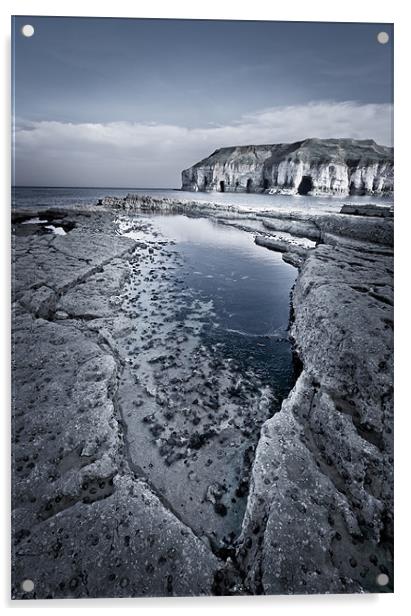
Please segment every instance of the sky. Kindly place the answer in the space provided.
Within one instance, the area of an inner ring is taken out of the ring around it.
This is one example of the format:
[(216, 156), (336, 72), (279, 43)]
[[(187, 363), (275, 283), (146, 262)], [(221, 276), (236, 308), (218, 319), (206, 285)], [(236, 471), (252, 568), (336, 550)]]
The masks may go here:
[[(30, 17), (13, 17), (13, 114), (14, 149), (13, 184), (35, 186), (181, 187), (181, 171), (221, 147), (234, 145), (290, 142), (310, 138), (371, 138), (383, 145), (392, 145), (393, 62), (393, 27), (389, 24), (349, 24), (282, 22)], [(22, 36), (21, 27), (31, 23), (35, 34), (29, 38)], [(376, 34), (387, 31), (391, 39), (384, 45), (378, 43)]]

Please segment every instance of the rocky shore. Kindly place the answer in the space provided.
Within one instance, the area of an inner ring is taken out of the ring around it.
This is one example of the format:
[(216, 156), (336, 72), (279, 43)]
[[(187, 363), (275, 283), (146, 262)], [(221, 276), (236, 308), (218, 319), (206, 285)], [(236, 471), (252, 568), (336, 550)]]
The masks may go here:
[[(68, 210), (14, 212), (13, 216), (13, 597), (17, 598), (145, 596), (393, 591), (393, 531), (392, 432), (393, 222), (390, 217), (280, 211), (262, 212), (195, 202), (129, 196), (125, 199), (106, 198), (94, 211)], [(179, 265), (171, 242), (152, 231), (147, 214), (158, 211), (208, 217), (253, 233), (258, 245), (283, 252), (283, 258), (300, 269), (292, 300), (293, 314), (291, 332), (303, 370), (280, 411), (268, 417), (269, 399), (251, 375), (240, 384), (229, 366), (217, 365), (197, 340), (204, 306), (176, 289)], [(27, 594), (20, 588), (23, 579), (34, 579), (34, 591)], [(181, 316), (190, 300), (190, 314)]]
[(262, 430), (253, 468), (252, 486), (243, 527), (242, 547), (253, 537), (251, 548), (243, 555), (247, 582), (254, 592), (274, 593), (347, 592), (379, 592), (378, 580), (381, 573), (387, 575), (392, 589), (393, 480), (392, 475), (393, 454), (392, 295), (392, 256), (385, 246), (350, 247), (322, 244), (310, 253), (301, 265), (301, 271), (293, 295), (294, 317), (292, 332), (304, 369), (289, 397), (278, 414), (266, 422)]

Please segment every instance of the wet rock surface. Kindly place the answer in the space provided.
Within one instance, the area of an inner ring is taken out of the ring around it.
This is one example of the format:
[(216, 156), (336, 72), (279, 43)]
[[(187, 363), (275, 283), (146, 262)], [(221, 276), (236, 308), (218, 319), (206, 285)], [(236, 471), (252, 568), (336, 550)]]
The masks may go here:
[(346, 214), (350, 214), (363, 216), (384, 217), (393, 217), (394, 213), (393, 208), (389, 206), (385, 206), (370, 204), (344, 204), (341, 209), (341, 213)]
[(358, 240), (359, 244), (368, 243), (384, 244), (392, 248), (393, 242), (393, 220), (389, 217), (380, 217), (360, 216), (356, 214), (334, 213), (316, 211), (292, 210), (272, 207), (266, 210), (255, 210), (233, 204), (222, 205), (211, 201), (207, 202), (192, 200), (185, 198), (158, 198), (147, 195), (138, 195), (128, 194), (125, 198), (107, 197), (100, 201), (103, 206), (127, 212), (179, 213), (189, 216), (206, 216), (214, 218), (221, 222), (234, 217), (247, 221), (243, 226), (249, 225), (249, 221), (258, 221), (269, 231), (287, 232), (294, 236), (307, 238), (313, 241), (324, 241), (328, 243), (333, 241), (342, 242), (349, 240)]
[[(253, 468), (251, 488), (238, 555), (246, 572), (246, 584), (253, 589), (253, 593), (372, 592), (393, 591), (393, 475), (393, 425), (392, 304), (393, 258), (377, 246), (362, 249), (320, 245), (305, 259), (293, 294), (294, 320), (292, 331), (304, 369), (281, 411), (263, 425)], [(388, 575), (389, 583), (382, 588), (378, 583), (380, 573)]]
[[(205, 541), (176, 516), (130, 459), (123, 417), (117, 393), (124, 369), (124, 360), (117, 351), (114, 338), (127, 331), (129, 322), (119, 309), (118, 298), (130, 273), (130, 261), (138, 248), (133, 240), (118, 235), (111, 215), (100, 213), (89, 217), (76, 213), (76, 229), (63, 238), (44, 234), (33, 225), (32, 232), (14, 235), (13, 373), (13, 591), (14, 598), (180, 595), (211, 594), (218, 561)], [(26, 578), (34, 581), (34, 591), (26, 593), (20, 586)], [(112, 318), (110, 331), (106, 330), (108, 317)]]
[[(107, 338), (123, 366), (117, 389), (116, 399), (123, 415), (131, 464), (148, 479), (167, 502), (169, 507), (216, 551), (230, 548), (240, 529), (245, 508), (253, 453), (261, 425), (274, 411), (274, 396), (270, 388), (263, 386), (251, 368), (244, 374), (239, 373), (234, 361), (220, 353), (218, 342), (210, 348), (205, 345), (200, 335), (205, 317), (213, 309), (189, 289), (180, 275), (182, 268), (181, 258), (172, 245), (146, 223), (119, 218), (118, 223), (123, 232), (141, 236), (144, 240), (137, 240), (138, 251), (129, 261), (129, 275), (119, 295), (111, 298), (117, 316), (94, 320), (89, 327)], [(71, 304), (82, 304), (68, 292), (59, 307), (69, 312)], [(86, 292), (93, 302), (93, 291)]]
[[(255, 234), (259, 244), (284, 253), (283, 258), (301, 270), (294, 292), (292, 334), (304, 369), (280, 411), (272, 393), (251, 370), (242, 375), (215, 349), (203, 344), (200, 333), (210, 307), (188, 289), (180, 275), (180, 257), (171, 241), (155, 231), (148, 218), (129, 217), (99, 209), (92, 212), (49, 211), (47, 222), (59, 221), (66, 235), (44, 232), (42, 223), (22, 224), (28, 220), (21, 212), (14, 220), (13, 263), (13, 597), (18, 598), (351, 592), (392, 590), (392, 250), (390, 244), (392, 221), (341, 215), (317, 217), (305, 214), (239, 217), (227, 208), (220, 221)], [(20, 586), (23, 579), (34, 579), (34, 591), (26, 594)], [(376, 583), (378, 573), (387, 573), (390, 583), (383, 589)], [(133, 211), (137, 205), (114, 202), (115, 207)], [(163, 207), (150, 201), (141, 210)]]

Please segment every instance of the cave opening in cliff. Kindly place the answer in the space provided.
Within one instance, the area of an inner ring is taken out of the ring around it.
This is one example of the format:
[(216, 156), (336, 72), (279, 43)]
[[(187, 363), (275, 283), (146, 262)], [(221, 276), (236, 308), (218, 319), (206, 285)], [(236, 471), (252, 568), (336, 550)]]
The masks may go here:
[(220, 181), (220, 192), (225, 192), (225, 183), (224, 181)]
[(252, 183), (253, 183), (251, 178), (250, 177), (247, 181), (246, 188), (246, 192), (249, 193), (251, 192), (252, 188)]
[(303, 195), (307, 195), (313, 188), (313, 184), (312, 179), (311, 177), (306, 175), (307, 176), (303, 176), (297, 190), (298, 194)]
[(268, 179), (266, 177), (263, 182), (263, 190), (268, 190), (270, 187), (270, 183)]
[(365, 193), (365, 191), (361, 190), (361, 188), (357, 186), (356, 185), (354, 180), (353, 179), (350, 183), (349, 190), (349, 195), (364, 195)]

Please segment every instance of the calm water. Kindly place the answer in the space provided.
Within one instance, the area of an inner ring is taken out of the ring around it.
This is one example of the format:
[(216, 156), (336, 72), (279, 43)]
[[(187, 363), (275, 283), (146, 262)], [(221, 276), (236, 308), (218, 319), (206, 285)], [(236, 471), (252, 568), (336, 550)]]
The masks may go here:
[(49, 207), (54, 206), (69, 207), (95, 205), (100, 198), (109, 195), (123, 197), (129, 192), (143, 194), (148, 194), (159, 197), (180, 198), (187, 200), (194, 199), (200, 201), (212, 201), (223, 204), (235, 204), (260, 209), (272, 207), (284, 207), (292, 209), (315, 209), (337, 211), (343, 203), (375, 203), (392, 204), (393, 198), (377, 197), (323, 197), (248, 194), (186, 192), (168, 189), (104, 188), (73, 188), (15, 187), (12, 191), (12, 206), (17, 207)]
[[(123, 215), (114, 220), (119, 232), (142, 242), (143, 248), (130, 272), (130, 278), (124, 290), (127, 314), (135, 324), (126, 335), (130, 350), (118, 395), (119, 404), (126, 412), (127, 432), (132, 458), (187, 522), (201, 535), (206, 534), (219, 546), (231, 545), (233, 539), (239, 535), (244, 514), (250, 467), (262, 423), (278, 411), (295, 380), (292, 348), (287, 332), (290, 307), (290, 293), (298, 270), (282, 261), (281, 256), (255, 244), (253, 234), (219, 224), (207, 218), (194, 218), (181, 215)], [(224, 514), (211, 507), (207, 495), (213, 486), (222, 487)], [(141, 407), (134, 408), (133, 382), (149, 391)], [(197, 447), (185, 446), (193, 440), (200, 439)]]
[(224, 226), (204, 218), (190, 218), (180, 215), (153, 215), (151, 219), (162, 234), (176, 242), (175, 249), (181, 256), (179, 275), (183, 276), (186, 285), (202, 302), (211, 302), (212, 311), (205, 315), (202, 333), (205, 343), (214, 348), (219, 347), (223, 360), (232, 359), (241, 374), (251, 369), (264, 384), (270, 385), (279, 399), (287, 395), (294, 382), (294, 372), (292, 350), (288, 335), (290, 308), (290, 295), (298, 270), (283, 261), (281, 255), (255, 245), (253, 235), (240, 230)]
[[(207, 219), (191, 219), (184, 216), (157, 216), (152, 217), (159, 230), (166, 236), (176, 241), (176, 247), (182, 258), (181, 272), (184, 276), (188, 287), (205, 301), (212, 301), (213, 315), (206, 319), (204, 335), (209, 345), (222, 344), (225, 357), (234, 357), (240, 370), (254, 369), (263, 381), (271, 383), (280, 395), (286, 394), (293, 381), (292, 353), (287, 334), (290, 305), (290, 292), (296, 276), (296, 269), (282, 261), (282, 256), (255, 245), (253, 235), (236, 229), (221, 226)], [(145, 194), (156, 196), (228, 203), (257, 208), (278, 207), (329, 210), (338, 210), (344, 202), (361, 202), (390, 203), (388, 199), (364, 197), (347, 198), (217, 193), (194, 193), (175, 190), (122, 188), (69, 188), (17, 187), (12, 190), (12, 202), (14, 207), (70, 207), (95, 205), (99, 199), (107, 195), (124, 196), (129, 192)]]

